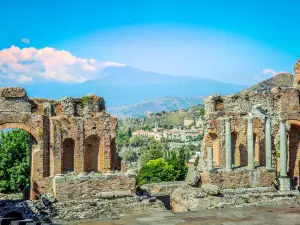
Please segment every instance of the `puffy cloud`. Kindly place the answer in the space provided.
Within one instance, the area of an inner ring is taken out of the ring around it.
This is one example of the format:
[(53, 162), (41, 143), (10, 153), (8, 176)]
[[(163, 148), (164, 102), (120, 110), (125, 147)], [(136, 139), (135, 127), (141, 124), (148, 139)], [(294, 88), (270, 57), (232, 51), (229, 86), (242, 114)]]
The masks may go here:
[(263, 70), (260, 75), (255, 76), (255, 80), (260, 81), (266, 80), (275, 76), (280, 73), (287, 73), (283, 71), (278, 72), (272, 69), (268, 68), (267, 68)]
[(30, 44), (30, 39), (26, 38), (21, 38), (21, 42), (26, 44)]
[(8, 80), (22, 83), (26, 83), (41, 80), (46, 80), (60, 82), (83, 82), (85, 81), (99, 78), (101, 71), (107, 67), (125, 66), (122, 64), (111, 62), (99, 62), (95, 59), (77, 58), (69, 52), (64, 50), (56, 50), (56, 49), (47, 47), (42, 49), (37, 49), (32, 47), (20, 49), (19, 47), (13, 46), (7, 49), (0, 50), (0, 81)]

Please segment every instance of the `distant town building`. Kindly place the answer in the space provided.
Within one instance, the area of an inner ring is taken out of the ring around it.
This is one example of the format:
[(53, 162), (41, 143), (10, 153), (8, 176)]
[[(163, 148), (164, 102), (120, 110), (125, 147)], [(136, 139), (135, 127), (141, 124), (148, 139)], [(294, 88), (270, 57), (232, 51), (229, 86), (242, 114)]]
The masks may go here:
[(155, 123), (155, 127), (150, 131), (140, 130), (138, 130), (132, 133), (132, 137), (139, 136), (153, 137), (157, 140), (161, 140), (163, 138), (170, 140), (185, 142), (189, 141), (193, 141), (203, 134), (203, 129), (201, 128), (196, 127), (192, 127), (189, 129), (184, 129), (183, 130), (181, 126), (174, 126), (173, 129), (165, 129), (158, 127), (158, 123)]
[(193, 119), (189, 119), (185, 118), (184, 121), (184, 126), (185, 128), (189, 128), (191, 125), (195, 124), (195, 120)]

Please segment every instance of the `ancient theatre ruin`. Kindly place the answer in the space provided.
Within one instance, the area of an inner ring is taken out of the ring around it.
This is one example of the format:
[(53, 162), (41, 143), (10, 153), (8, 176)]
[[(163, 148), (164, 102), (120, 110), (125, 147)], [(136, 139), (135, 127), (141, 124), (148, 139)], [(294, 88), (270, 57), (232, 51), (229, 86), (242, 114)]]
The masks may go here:
[(224, 188), (255, 187), (271, 186), (279, 182), (279, 190), (286, 191), (291, 189), (299, 189), (300, 184), (299, 180), (300, 160), (300, 59), (294, 67), (294, 87), (274, 87), (272, 90), (261, 93), (257, 92), (253, 92), (246, 94), (241, 93), (227, 96), (214, 95), (209, 97), (205, 100), (206, 120), (206, 128), (204, 141), (202, 147), (202, 154), (200, 160), (202, 167), (202, 182), (216, 184)]

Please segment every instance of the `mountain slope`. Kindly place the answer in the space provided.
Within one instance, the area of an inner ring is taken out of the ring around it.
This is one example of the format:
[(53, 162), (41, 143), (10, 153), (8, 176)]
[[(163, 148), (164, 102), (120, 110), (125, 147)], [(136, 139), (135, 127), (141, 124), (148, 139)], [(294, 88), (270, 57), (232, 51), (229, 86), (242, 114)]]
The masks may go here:
[(293, 75), (288, 73), (280, 73), (275, 76), (271, 78), (256, 84), (240, 92), (240, 94), (249, 94), (250, 92), (254, 92), (261, 93), (265, 91), (269, 91), (274, 87), (292, 87), (293, 85)]
[(186, 97), (182, 98), (176, 97), (165, 97), (150, 101), (146, 101), (136, 104), (127, 106), (115, 107), (108, 107), (108, 111), (113, 115), (119, 118), (134, 117), (143, 117), (148, 115), (151, 113), (166, 111), (171, 111), (188, 108), (195, 105), (199, 105), (199, 104), (203, 103), (203, 97), (199, 96), (195, 97)]
[(205, 96), (217, 93), (224, 95), (238, 92), (246, 88), (245, 86), (220, 82), (208, 79), (203, 79), (191, 77), (179, 76), (175, 76), (148, 72), (136, 69), (129, 66), (124, 66), (120, 67), (109, 67), (102, 71), (97, 80), (90, 80), (83, 83), (47, 83), (35, 85), (33, 84), (24, 85), (28, 92), (29, 96), (34, 97), (38, 97), (59, 99), (65, 96), (71, 96), (78, 97), (93, 93), (104, 97), (108, 106), (112, 106), (131, 105), (140, 102), (159, 98), (163, 96), (189, 97), (192, 96)]

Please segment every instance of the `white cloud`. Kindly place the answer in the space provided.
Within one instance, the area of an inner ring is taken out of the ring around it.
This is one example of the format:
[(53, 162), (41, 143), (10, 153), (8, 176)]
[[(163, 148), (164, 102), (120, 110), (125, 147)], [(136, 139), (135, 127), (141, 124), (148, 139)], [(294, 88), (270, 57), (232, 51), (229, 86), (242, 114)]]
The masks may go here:
[(283, 71), (278, 72), (272, 69), (268, 68), (267, 68), (263, 70), (260, 75), (255, 76), (255, 80), (260, 81), (266, 80), (275, 76), (280, 73), (287, 73)]
[(26, 38), (21, 38), (21, 42), (26, 44), (30, 44), (30, 39)]
[(18, 82), (21, 83), (29, 83), (33, 82), (32, 77), (24, 76), (26, 75), (21, 74), (18, 78)]
[(42, 49), (37, 49), (32, 47), (20, 49), (21, 48), (13, 46), (7, 49), (0, 50), (0, 78), (3, 80), (9, 80), (19, 82), (19, 83), (32, 82), (36, 80), (45, 80), (61, 82), (83, 82), (85, 81), (99, 78), (101, 71), (107, 67), (115, 66), (123, 66), (126, 64), (120, 64), (112, 62), (99, 62), (95, 59), (77, 58), (69, 52), (64, 50), (56, 50), (56, 49), (47, 47)]

